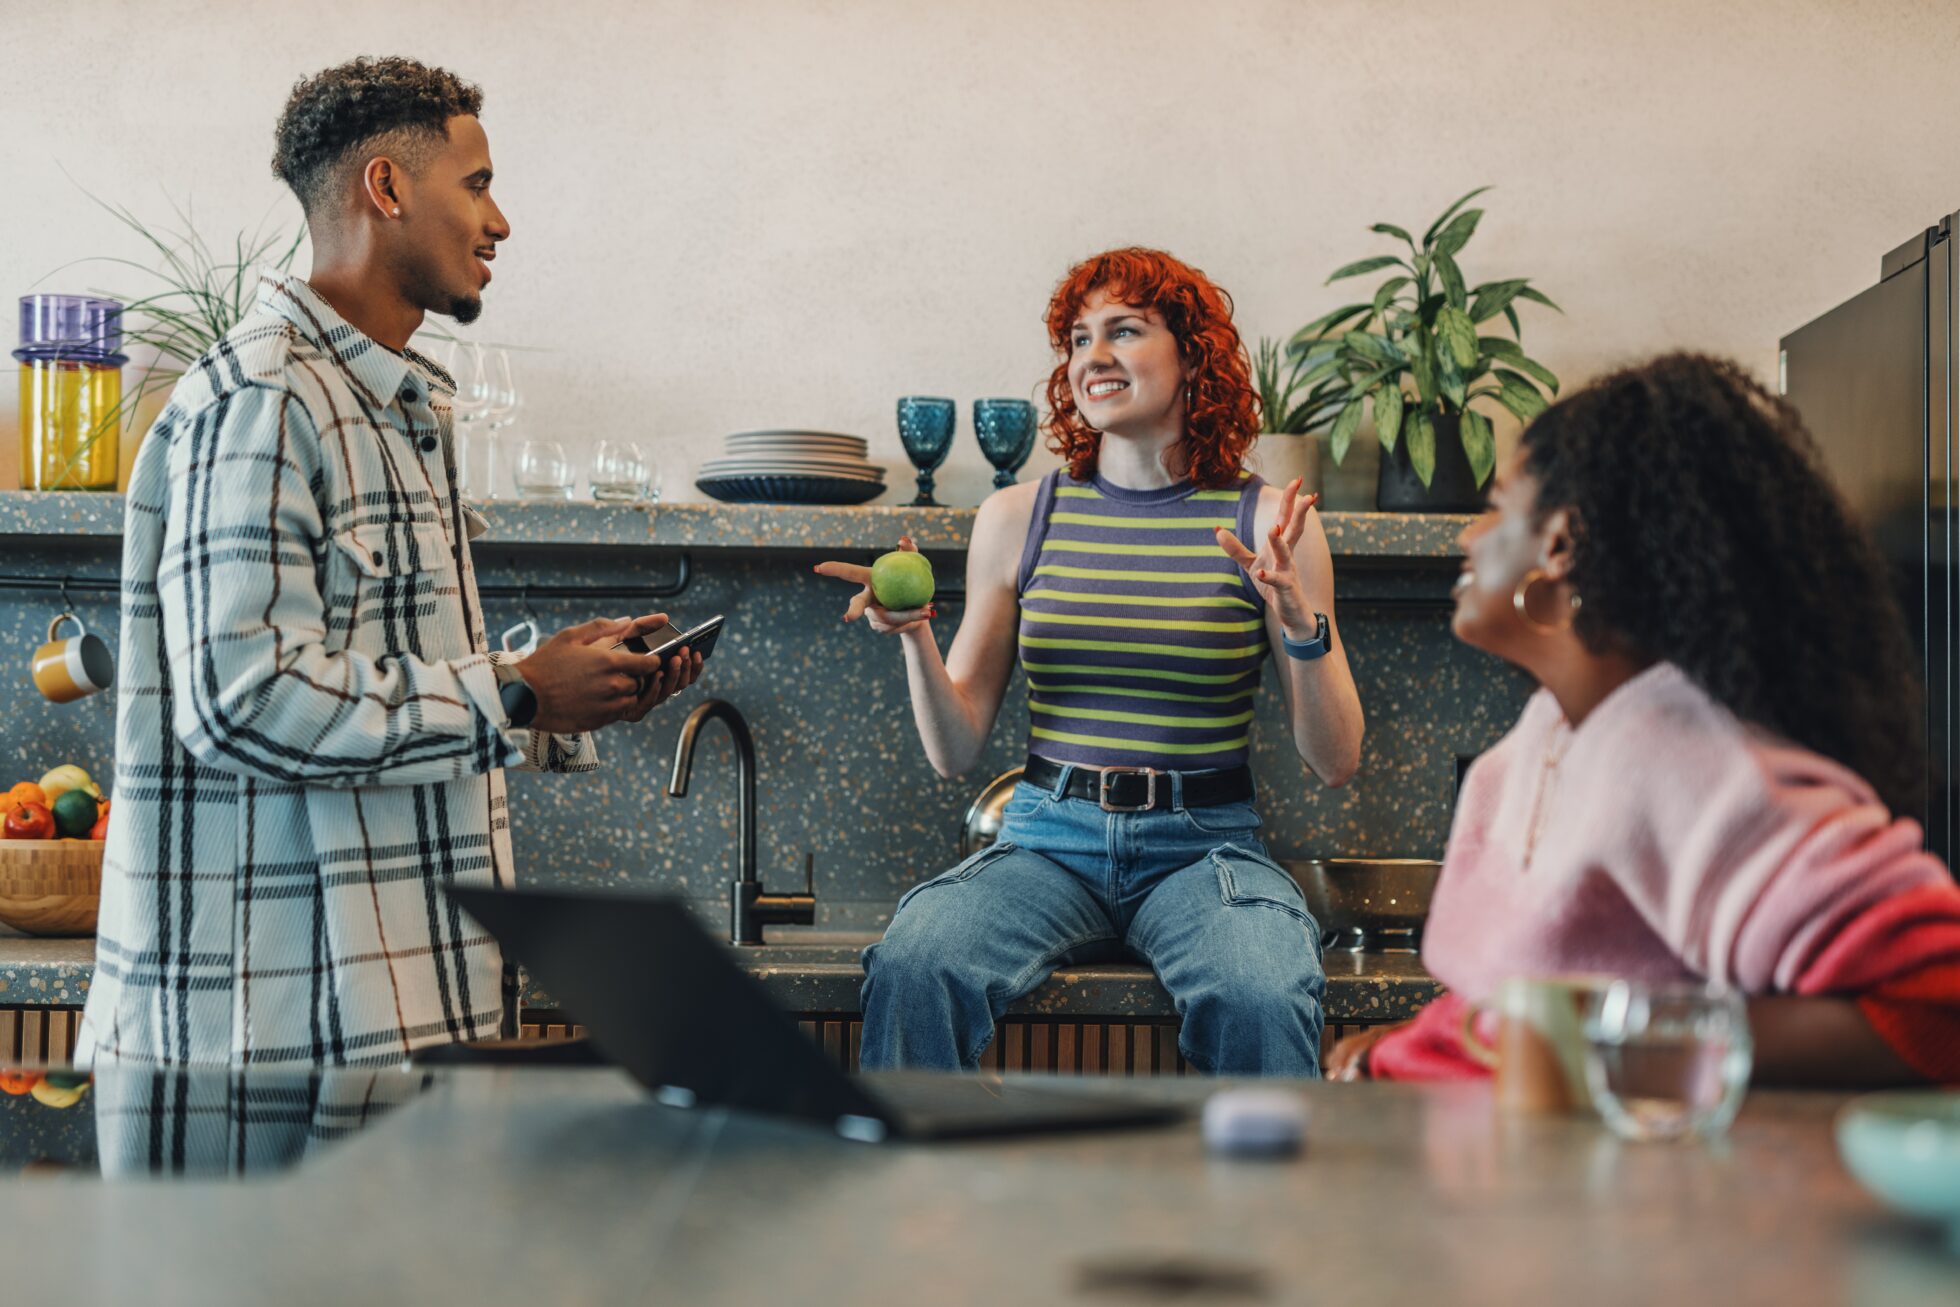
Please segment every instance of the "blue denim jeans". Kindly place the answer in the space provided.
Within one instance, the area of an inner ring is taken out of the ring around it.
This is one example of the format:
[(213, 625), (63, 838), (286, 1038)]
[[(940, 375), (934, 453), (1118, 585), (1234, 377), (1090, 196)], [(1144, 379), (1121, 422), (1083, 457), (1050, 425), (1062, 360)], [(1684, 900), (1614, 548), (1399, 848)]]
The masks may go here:
[(1318, 1077), (1325, 981), (1316, 926), (1293, 879), (1270, 859), (1258, 834), (1261, 822), (1250, 803), (1183, 808), (1141, 813), (1105, 813), (1096, 802), (1062, 795), (1071, 767), (1053, 792), (1022, 783), (1008, 804), (998, 842), (905, 893), (883, 938), (864, 951), (862, 1066), (975, 1070), (1006, 1007), (1041, 984), (1059, 963), (1127, 952), (1152, 965), (1183, 1019), (1179, 1046), (1188, 1063), (1210, 1073)]

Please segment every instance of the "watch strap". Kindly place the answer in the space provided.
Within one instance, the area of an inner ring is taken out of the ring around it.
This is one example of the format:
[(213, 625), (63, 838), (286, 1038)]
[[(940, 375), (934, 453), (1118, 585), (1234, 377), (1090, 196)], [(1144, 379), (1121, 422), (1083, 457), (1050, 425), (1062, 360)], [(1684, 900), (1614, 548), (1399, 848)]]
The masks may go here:
[(1316, 613), (1317, 629), (1315, 636), (1306, 640), (1296, 640), (1286, 635), (1282, 627), (1281, 633), (1283, 649), (1288, 656), (1297, 660), (1309, 661), (1321, 658), (1331, 651), (1332, 643), (1330, 624), (1325, 614)]

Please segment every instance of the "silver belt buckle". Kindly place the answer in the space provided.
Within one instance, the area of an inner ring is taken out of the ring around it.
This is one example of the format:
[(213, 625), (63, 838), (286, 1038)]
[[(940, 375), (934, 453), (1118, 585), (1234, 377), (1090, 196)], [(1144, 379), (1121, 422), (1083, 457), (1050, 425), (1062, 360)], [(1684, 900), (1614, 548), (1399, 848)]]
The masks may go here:
[[(1098, 803), (1102, 811), (1110, 813), (1131, 813), (1152, 809), (1155, 805), (1157, 770), (1146, 767), (1115, 767), (1101, 769), (1098, 791)], [(1112, 804), (1108, 797), (1112, 777), (1126, 774), (1146, 776), (1146, 795), (1143, 804), (1125, 806)]]

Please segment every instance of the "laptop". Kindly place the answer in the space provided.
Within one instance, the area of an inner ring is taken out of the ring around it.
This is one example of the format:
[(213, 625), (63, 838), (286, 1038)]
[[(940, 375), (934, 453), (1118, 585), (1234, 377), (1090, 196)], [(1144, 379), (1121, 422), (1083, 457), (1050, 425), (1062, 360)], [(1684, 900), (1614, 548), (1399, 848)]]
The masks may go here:
[(578, 1018), (598, 1050), (671, 1105), (717, 1105), (812, 1121), (857, 1141), (922, 1140), (1167, 1124), (1187, 1115), (1186, 1107), (1102, 1092), (1027, 1085), (998, 1076), (906, 1071), (848, 1075), (784, 1013), (677, 897), (601, 893), (448, 887), (448, 893)]

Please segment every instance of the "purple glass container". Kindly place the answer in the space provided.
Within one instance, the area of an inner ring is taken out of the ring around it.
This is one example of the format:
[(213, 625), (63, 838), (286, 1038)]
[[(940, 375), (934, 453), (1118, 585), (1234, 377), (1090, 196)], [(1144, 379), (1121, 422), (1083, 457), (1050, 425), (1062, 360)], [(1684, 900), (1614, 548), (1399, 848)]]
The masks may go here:
[(19, 298), (19, 346), (12, 355), (19, 362), (65, 360), (91, 364), (121, 366), (127, 359), (121, 352), (123, 304), (115, 300), (84, 295), (30, 294)]

